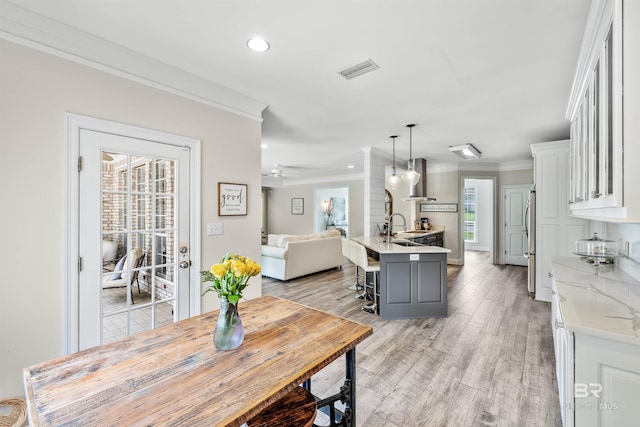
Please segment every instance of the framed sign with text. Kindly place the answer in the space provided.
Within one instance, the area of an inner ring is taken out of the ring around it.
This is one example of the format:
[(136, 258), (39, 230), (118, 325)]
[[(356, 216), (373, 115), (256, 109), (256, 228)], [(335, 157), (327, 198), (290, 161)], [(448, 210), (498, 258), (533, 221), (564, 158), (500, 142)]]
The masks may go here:
[(431, 203), (429, 204), (420, 204), (420, 212), (449, 212), (453, 213), (458, 212), (458, 203)]
[(218, 182), (218, 216), (234, 216), (247, 215), (247, 203), (246, 199), (247, 189), (247, 184), (242, 184), (226, 183)]
[(292, 198), (291, 201), (291, 214), (296, 215), (303, 215), (304, 213), (304, 198)]

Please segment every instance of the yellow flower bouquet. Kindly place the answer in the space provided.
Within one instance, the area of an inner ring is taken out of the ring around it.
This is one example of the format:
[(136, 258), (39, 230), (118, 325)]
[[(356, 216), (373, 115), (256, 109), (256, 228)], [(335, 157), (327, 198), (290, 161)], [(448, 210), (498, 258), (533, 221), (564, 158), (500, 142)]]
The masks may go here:
[(204, 289), (203, 295), (211, 291), (215, 291), (220, 298), (226, 298), (230, 304), (236, 305), (242, 296), (242, 292), (248, 285), (248, 281), (250, 277), (258, 275), (261, 271), (261, 266), (250, 258), (237, 254), (227, 253), (223, 258), (220, 263), (214, 264), (209, 271), (201, 271), (201, 277), (203, 282), (210, 282), (213, 284)]

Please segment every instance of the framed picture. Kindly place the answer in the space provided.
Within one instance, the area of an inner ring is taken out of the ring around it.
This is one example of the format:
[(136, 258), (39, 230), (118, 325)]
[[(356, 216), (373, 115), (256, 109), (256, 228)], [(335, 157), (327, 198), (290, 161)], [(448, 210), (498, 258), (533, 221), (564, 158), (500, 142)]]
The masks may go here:
[(247, 184), (239, 184), (218, 182), (218, 216), (236, 216), (247, 215), (247, 203), (246, 199), (247, 189)]
[(420, 212), (452, 212), (450, 213), (458, 212), (458, 203), (432, 203), (430, 204), (420, 204)]
[(291, 213), (294, 215), (303, 215), (304, 213), (304, 198), (292, 198), (291, 201)]

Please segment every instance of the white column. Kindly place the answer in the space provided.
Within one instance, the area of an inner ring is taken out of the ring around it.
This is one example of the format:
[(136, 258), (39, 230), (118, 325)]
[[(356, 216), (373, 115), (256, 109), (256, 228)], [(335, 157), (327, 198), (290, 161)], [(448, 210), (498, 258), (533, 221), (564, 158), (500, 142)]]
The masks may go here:
[(373, 147), (363, 147), (364, 157), (364, 236), (373, 236), (376, 230), (376, 225), (381, 227), (385, 219), (385, 166), (391, 163), (391, 158), (388, 154)]

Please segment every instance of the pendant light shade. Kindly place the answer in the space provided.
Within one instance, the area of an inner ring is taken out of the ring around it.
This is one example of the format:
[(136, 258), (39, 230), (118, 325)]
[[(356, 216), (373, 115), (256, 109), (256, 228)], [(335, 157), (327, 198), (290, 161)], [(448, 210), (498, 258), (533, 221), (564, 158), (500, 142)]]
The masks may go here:
[(401, 181), (401, 178), (396, 174), (395, 151), (395, 138), (397, 138), (397, 135), (393, 135), (389, 137), (392, 138), (393, 144), (393, 154), (392, 171), (392, 175), (387, 178), (387, 182), (388, 186), (392, 189), (396, 189), (399, 185)]
[(421, 177), (420, 174), (415, 171), (415, 164), (414, 160), (412, 156), (412, 129), (416, 124), (407, 124), (406, 127), (408, 127), (410, 131), (410, 158), (408, 162), (408, 168), (406, 172), (402, 175), (402, 179), (407, 185), (411, 187), (416, 185), (419, 181)]

